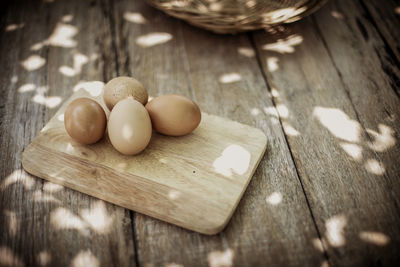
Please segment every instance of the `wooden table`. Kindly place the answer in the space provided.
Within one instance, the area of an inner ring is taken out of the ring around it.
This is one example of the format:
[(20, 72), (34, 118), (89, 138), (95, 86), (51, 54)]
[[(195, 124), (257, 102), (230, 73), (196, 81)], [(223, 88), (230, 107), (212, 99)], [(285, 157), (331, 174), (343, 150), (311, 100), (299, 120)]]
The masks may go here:
[[(294, 24), (278, 28), (272, 34), (261, 31), (236, 35), (217, 35), (188, 25), (184, 22), (169, 17), (140, 1), (129, 0), (109, 1), (105, 0), (79, 1), (56, 0), (52, 1), (15, 1), (1, 4), (0, 143), (1, 158), (0, 207), (0, 266), (46, 266), (269, 266), (394, 266), (400, 262), (400, 68), (400, 3), (392, 0), (382, 1), (331, 1), (314, 15)], [(116, 75), (132, 75), (144, 83), (151, 95), (178, 93), (195, 99), (203, 111), (222, 116), (262, 129), (268, 137), (267, 151), (232, 219), (223, 232), (213, 236), (201, 235), (119, 207), (29, 175), (22, 170), (20, 157), (22, 152), (66, 98), (79, 88), (96, 88)]]

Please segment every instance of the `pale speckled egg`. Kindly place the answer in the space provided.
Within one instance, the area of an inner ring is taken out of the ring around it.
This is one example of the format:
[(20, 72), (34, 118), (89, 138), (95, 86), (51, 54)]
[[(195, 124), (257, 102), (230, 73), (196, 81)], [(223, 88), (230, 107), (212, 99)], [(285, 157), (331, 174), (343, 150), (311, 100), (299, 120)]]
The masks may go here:
[(148, 100), (148, 95), (147, 91), (143, 85), (137, 80), (131, 77), (120, 76), (112, 79), (105, 85), (103, 94), (103, 98), (106, 105), (110, 111), (111, 111), (116, 104), (121, 100), (125, 99), (127, 97), (132, 96), (136, 100), (145, 105)]
[(152, 133), (152, 124), (148, 112), (142, 104), (131, 97), (125, 99), (118, 102), (114, 107), (109, 115), (108, 128), (108, 133), (111, 143), (116, 150), (125, 155), (134, 155), (139, 153), (144, 150), (150, 141)]
[(149, 113), (153, 127), (159, 133), (172, 136), (180, 136), (188, 134), (194, 130), (199, 124), (201, 120), (201, 113), (198, 105), (189, 98), (179, 95), (164, 95), (155, 98), (148, 103), (147, 102), (146, 108)]
[(107, 122), (105, 113), (102, 107), (94, 100), (87, 98), (79, 98), (74, 100), (68, 105), (64, 114), (64, 122), (65, 128), (68, 134), (75, 140), (80, 143), (85, 144), (92, 144), (98, 141), (103, 137), (106, 127)]

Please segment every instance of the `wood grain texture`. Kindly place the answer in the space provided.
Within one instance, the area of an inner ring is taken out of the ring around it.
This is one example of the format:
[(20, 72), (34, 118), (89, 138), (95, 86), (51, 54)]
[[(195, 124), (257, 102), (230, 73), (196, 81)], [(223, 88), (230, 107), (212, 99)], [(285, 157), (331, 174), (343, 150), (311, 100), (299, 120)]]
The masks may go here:
[(381, 39), (387, 44), (394, 55), (390, 55), (391, 60), (395, 61), (400, 62), (400, 31), (398, 30), (400, 27), (400, 5), (399, 1), (393, 0), (388, 0), (383, 4), (379, 1), (361, 1), (361, 5), (365, 10), (363, 17), (371, 21), (379, 32), (383, 38)]
[[(390, 266), (399, 261), (397, 252), (399, 245), (399, 188), (398, 181), (399, 169), (395, 159), (399, 157), (398, 137), (399, 133), (398, 124), (399, 100), (390, 84), (390, 78), (385, 75), (379, 63), (379, 57), (387, 56), (380, 48), (383, 42), (370, 24), (362, 19), (358, 13), (363, 9), (354, 2), (338, 1), (330, 3), (312, 18), (307, 19), (288, 27), (284, 33), (275, 37), (260, 33), (254, 36), (267, 79), (273, 90), (274, 98), (284, 130), (318, 226), (322, 234), (323, 244), (315, 243), (317, 248), (326, 247), (330, 264), (335, 266), (374, 265)], [(365, 34), (358, 29), (361, 22), (370, 39), (364, 40)], [(342, 17), (332, 11), (343, 11)], [(384, 136), (385, 141), (377, 141)]]
[[(56, 1), (50, 4), (44, 1), (10, 2), (5, 23), (1, 26), (1, 65), (6, 67), (1, 76), (1, 167), (1, 217), (0, 227), (1, 233), (1, 266), (7, 266), (8, 254), (16, 265), (37, 266), (45, 265), (66, 266), (77, 264), (82, 261), (92, 264), (133, 266), (135, 262), (130, 215), (126, 210), (69, 189), (58, 186), (33, 177), (22, 170), (20, 158), (23, 150), (55, 112), (59, 102), (72, 95), (74, 86), (81, 80), (103, 80), (103, 73), (107, 73), (108, 77), (115, 75), (115, 68), (108, 68), (107, 58), (113, 56), (108, 46), (111, 36), (107, 26), (108, 18), (104, 16), (99, 2)], [(87, 63), (78, 68), (76, 61), (87, 58)], [(10, 25), (17, 25), (16, 29), (8, 31), (3, 31)], [(26, 61), (33, 55), (40, 56), (32, 60)], [(97, 55), (97, 60), (90, 60), (92, 55)], [(25, 68), (22, 62), (31, 62)]]
[(324, 261), (324, 256), (315, 250), (312, 244), (312, 239), (318, 239), (318, 233), (315, 228), (292, 160), (280, 125), (274, 119), (270, 120), (267, 114), (277, 112), (260, 71), (255, 57), (249, 57), (239, 54), (240, 48), (253, 49), (247, 35), (235, 36), (223, 36), (215, 35), (209, 36), (207, 32), (184, 27), (183, 33), (188, 59), (188, 67), (195, 97), (201, 108), (246, 123), (250, 123), (264, 130), (269, 139), (266, 157), (243, 199), (234, 217), (224, 233), (228, 245), (235, 256), (234, 263), (238, 266), (258, 266), (267, 263), (278, 266), (317, 265)]
[[(398, 266), (399, 235), (398, 132), (398, 38), (398, 1), (330, 1), (329, 5), (314, 17), (288, 27), (282, 35), (280, 26), (273, 36), (260, 32), (248, 35), (219, 36), (193, 28), (150, 7), (140, 0), (48, 1), (19, 1), (0, 2), (0, 61), (2, 68), (0, 75), (0, 179), (0, 265), (53, 266), (66, 266), (84, 264), (130, 266), (219, 266), (265, 266), (348, 266), (355, 265)], [(267, 152), (226, 229), (218, 235), (210, 236), (202, 235), (144, 215), (123, 209), (72, 190), (39, 180), (22, 171), (20, 159), (22, 151), (57, 110), (57, 101), (35, 96), (68, 98), (77, 88), (96, 88), (99, 84), (91, 81), (106, 81), (117, 75), (131, 75), (142, 81), (153, 96), (175, 92), (196, 99), (203, 110), (260, 128), (267, 134), (269, 140)], [(78, 30), (63, 47), (56, 42), (31, 51), (32, 46), (50, 38), (58, 23), (75, 26)], [(28, 72), (20, 63), (32, 55), (38, 55), (47, 61), (44, 65)], [(256, 62), (262, 65), (269, 87), (268, 91)], [(257, 48), (256, 54), (251, 50), (253, 40)]]
[[(196, 30), (186, 24), (170, 18), (140, 2), (122, 1), (116, 3), (115, 12), (116, 30), (120, 64), (123, 68), (123, 73), (131, 74), (143, 82), (152, 95), (156, 95), (176, 92), (194, 98), (203, 110), (240, 121), (262, 129), (272, 141), (268, 143), (267, 153), (246, 192), (245, 196), (227, 227), (218, 237), (207, 238), (169, 226), (137, 214), (136, 227), (138, 235), (139, 261), (144, 263), (159, 265), (173, 262), (187, 266), (203, 266), (222, 257), (232, 260), (232, 264), (240, 266), (250, 266), (266, 262), (291, 266), (312, 265), (323, 261), (325, 257), (313, 248), (312, 239), (318, 238), (290, 157), (280, 126), (266, 120), (263, 109), (272, 106), (255, 57), (247, 57), (239, 54), (237, 50), (254, 52), (246, 35), (231, 37), (213, 35), (201, 30)], [(243, 81), (223, 84), (219, 81), (222, 75), (232, 73), (231, 67), (236, 65), (236, 69), (243, 69)], [(144, 46), (138, 40), (144, 36), (150, 36), (157, 33), (168, 34), (172, 38), (167, 41)], [(275, 212), (281, 208), (266, 201), (267, 197), (282, 194), (285, 213)], [(123, 17), (127, 14), (141, 14), (146, 20), (146, 24), (135, 23)], [(180, 253), (175, 248), (176, 242), (186, 248), (187, 253)], [(282, 226), (288, 223), (288, 228)]]

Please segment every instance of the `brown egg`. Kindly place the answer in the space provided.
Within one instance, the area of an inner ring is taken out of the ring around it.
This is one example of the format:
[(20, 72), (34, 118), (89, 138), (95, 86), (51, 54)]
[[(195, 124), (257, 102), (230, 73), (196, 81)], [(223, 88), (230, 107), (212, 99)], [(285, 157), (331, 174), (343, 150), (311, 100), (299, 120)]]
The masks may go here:
[(155, 98), (148, 103), (147, 102), (146, 108), (149, 113), (153, 127), (158, 132), (166, 135), (175, 136), (180, 136), (185, 135), (193, 131), (199, 124), (201, 120), (201, 113), (198, 105), (188, 98), (180, 95), (163, 95)]
[(127, 155), (132, 155), (137, 154), (146, 148), (150, 141), (152, 133), (151, 121), (148, 112), (142, 104), (131, 97), (125, 98), (127, 99), (122, 100), (116, 104), (110, 114), (108, 124), (108, 133), (111, 143), (118, 152)]
[(111, 80), (105, 85), (103, 95), (104, 101), (110, 112), (116, 104), (121, 100), (127, 97), (132, 96), (136, 100), (145, 105), (148, 100), (148, 94), (146, 90), (142, 84), (134, 78), (121, 76), (122, 77), (117, 77)]
[(87, 98), (78, 98), (71, 102), (68, 106), (64, 114), (64, 123), (67, 133), (75, 140), (80, 143), (85, 144), (91, 144), (96, 142), (100, 140), (104, 134), (107, 122), (105, 113), (102, 107), (95, 101), (91, 99)]

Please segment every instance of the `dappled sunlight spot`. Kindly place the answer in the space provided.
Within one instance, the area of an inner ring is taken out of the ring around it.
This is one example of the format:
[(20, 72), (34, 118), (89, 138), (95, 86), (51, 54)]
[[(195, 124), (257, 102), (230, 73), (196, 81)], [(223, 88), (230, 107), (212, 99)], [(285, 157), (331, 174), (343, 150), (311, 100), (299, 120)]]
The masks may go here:
[(378, 124), (379, 132), (369, 129), (367, 129), (367, 131), (372, 137), (374, 139), (370, 145), (369, 143), (369, 147), (373, 150), (377, 152), (383, 152), (392, 147), (396, 144), (396, 140), (394, 136), (395, 135), (395, 131), (388, 126), (387, 126), (383, 124)]
[(51, 212), (50, 217), (50, 221), (54, 228), (60, 230), (64, 230), (73, 229), (78, 231), (83, 235), (87, 236), (89, 233), (86, 222), (85, 222), (80, 218), (67, 209), (60, 207)]
[(58, 106), (61, 102), (61, 97), (55, 96), (53, 96), (47, 97), (40, 94), (36, 94), (32, 99), (33, 102), (44, 105), (49, 108), (54, 108)]
[(16, 256), (12, 250), (5, 246), (1, 246), (0, 249), (0, 266), (11, 266), (18, 267), (25, 266), (23, 262)]
[(139, 36), (136, 40), (136, 42), (139, 46), (144, 47), (150, 47), (161, 44), (165, 43), (171, 40), (174, 37), (170, 34), (165, 32), (153, 32), (155, 33), (150, 33), (145, 35)]
[(347, 218), (343, 215), (337, 215), (327, 220), (325, 224), (326, 228), (326, 232), (325, 235), (327, 239), (327, 240), (332, 247), (339, 247), (345, 245), (346, 241), (344, 234), (344, 228), (347, 224)]
[(61, 114), (57, 116), (57, 119), (62, 122), (64, 121), (64, 114)]
[(356, 161), (360, 161), (362, 158), (362, 149), (359, 145), (347, 143), (340, 143), (340, 145), (345, 152)]
[(327, 260), (325, 260), (321, 263), (320, 267), (330, 267), (330, 266)]
[(123, 18), (128, 21), (133, 23), (140, 24), (145, 24), (147, 22), (146, 20), (141, 13), (135, 12), (130, 12), (128, 11), (123, 14)]
[(288, 108), (284, 105), (282, 104), (278, 104), (276, 107), (277, 110), (280, 116), (280, 117), (284, 118), (288, 118), (289, 116), (289, 112)]
[(288, 21), (292, 22), (298, 19), (299, 19), (299, 15), (303, 13), (307, 8), (305, 7), (295, 8), (297, 7), (287, 7), (289, 8), (285, 8), (279, 9), (265, 13), (262, 14), (263, 20), (266, 22), (272, 22), (276, 23), (279, 22)]
[(224, 251), (213, 251), (209, 253), (207, 257), (208, 261), (210, 267), (227, 267), (232, 266), (233, 263), (234, 253), (231, 249), (228, 249)]
[(293, 53), (295, 50), (294, 46), (300, 45), (303, 41), (303, 37), (299, 35), (295, 34), (293, 34), (284, 39), (278, 39), (276, 42), (263, 45), (261, 49), (266, 50), (281, 53), (281, 54), (288, 53)]
[(237, 174), (241, 175), (245, 173), (248, 169), (250, 162), (251, 155), (247, 150), (239, 145), (233, 144), (230, 145), (223, 151), (221, 156), (216, 159), (213, 163), (213, 167), (215, 168), (216, 172), (228, 177), (232, 177), (232, 170)]
[(42, 252), (38, 253), (36, 259), (38, 263), (40, 266), (44, 266), (48, 265), (51, 261), (51, 254), (47, 251), (40, 251)]
[(279, 92), (274, 88), (272, 88), (271, 91), (272, 96), (275, 97), (279, 97)]
[(273, 193), (266, 197), (266, 202), (272, 205), (276, 205), (280, 203), (281, 203), (282, 199), (282, 194), (279, 192), (273, 192)]
[(66, 150), (67, 152), (72, 153), (76, 150), (75, 149), (71, 143), (69, 141), (66, 148)]
[(103, 201), (96, 201), (89, 209), (85, 210), (84, 210), (80, 213), (82, 217), (91, 228), (95, 231), (99, 233), (106, 234), (110, 231), (111, 225), (113, 224), (114, 220), (114, 216), (110, 216), (107, 211), (106, 207)]
[(171, 200), (175, 200), (179, 198), (181, 194), (181, 192), (175, 190), (171, 190), (170, 192), (169, 190), (168, 196)]
[(57, 184), (49, 182), (45, 182), (43, 186), (43, 190), (50, 193), (58, 192), (64, 189), (64, 186)]
[(60, 73), (65, 74), (63, 75), (67, 76), (71, 77), (81, 73), (82, 67), (85, 64), (89, 61), (88, 57), (86, 55), (79, 53), (74, 53), (73, 58), (73, 66), (72, 68), (67, 66), (61, 66), (59, 69)]
[(15, 31), (15, 30), (23, 28), (25, 24), (24, 23), (21, 23), (17, 24), (10, 24), (6, 26), (5, 31), (8, 32)]
[(31, 83), (27, 83), (22, 85), (17, 89), (19, 93), (22, 93), (34, 91), (36, 89), (36, 85)]
[(400, 15), (400, 6), (399, 6), (395, 8), (395, 13)]
[(282, 125), (284, 130), (287, 135), (292, 136), (299, 136), (300, 134), (295, 128), (288, 123), (287, 122), (283, 122)]
[(377, 160), (373, 159), (368, 159), (365, 163), (365, 169), (370, 173), (377, 175), (383, 175), (385, 172), (385, 168), (381, 162), (380, 164)]
[(239, 47), (237, 50), (239, 54), (243, 56), (248, 57), (250, 58), (255, 56), (255, 52), (253, 48), (249, 47)]
[(20, 169), (14, 171), (4, 179), (1, 185), (1, 187), (3, 190), (8, 186), (10, 185), (18, 182), (23, 184), (23, 185), (26, 190), (30, 190), (33, 187), (35, 183), (35, 179), (31, 177), (24, 171)]
[(213, 2), (215, 3), (211, 3), (209, 7), (210, 10), (215, 12), (220, 11), (221, 11), (221, 10), (223, 7), (222, 3), (218, 2)]
[(90, 250), (85, 250), (87, 251), (81, 251), (73, 258), (71, 263), (71, 267), (96, 267), (100, 266), (100, 262), (99, 261), (96, 257)]
[(240, 74), (236, 73), (227, 73), (229, 74), (224, 74), (219, 77), (219, 82), (224, 83), (231, 83), (240, 81), (242, 78)]
[(79, 81), (73, 88), (73, 92), (77, 92), (77, 91), (82, 89), (88, 92), (92, 96), (98, 96), (103, 92), (104, 84), (105, 86), (104, 82), (100, 81), (89, 81), (91, 82), (83, 81)]
[(379, 232), (363, 231), (359, 233), (359, 238), (364, 241), (378, 246), (383, 246), (387, 245), (390, 241), (390, 238), (386, 235), (382, 233)]
[(264, 112), (268, 115), (276, 117), (278, 117), (278, 113), (276, 109), (277, 108), (271, 107), (265, 107), (264, 110)]
[(8, 231), (11, 237), (13, 237), (17, 234), (19, 226), (19, 222), (17, 216), (17, 215), (15, 212), (7, 210), (5, 210), (4, 213), (8, 226)]
[(260, 114), (262, 112), (257, 108), (252, 108), (251, 111), (251, 115), (256, 116)]
[(255, 6), (256, 5), (256, 1), (254, 0), (250, 0), (245, 3), (246, 7), (251, 8)]
[(345, 140), (349, 142), (355, 142), (359, 141), (360, 133), (360, 127), (359, 123), (349, 118), (346, 113), (345, 113), (339, 109), (333, 108), (315, 107), (313, 112), (313, 116), (317, 118), (323, 126), (327, 128), (335, 137)]
[(322, 239), (322, 240), (318, 238), (314, 238), (312, 241), (312, 243), (314, 247), (315, 248), (320, 252), (324, 252), (324, 248), (325, 242), (323, 238)]
[(76, 75), (76, 74), (75, 70), (67, 66), (62, 66), (59, 68), (59, 72), (66, 76), (71, 77), (75, 75)]
[(50, 202), (59, 203), (61, 202), (52, 195), (48, 193), (43, 193), (42, 191), (38, 190), (36, 190), (33, 194), (33, 200), (37, 202)]
[(279, 69), (279, 64), (278, 66), (279, 59), (276, 57), (267, 57), (267, 67), (270, 72), (273, 72)]
[(331, 16), (337, 19), (344, 19), (344, 15), (340, 12), (333, 10), (335, 11), (331, 11)]
[(71, 48), (76, 47), (77, 43), (77, 41), (72, 39), (77, 33), (78, 31), (76, 27), (72, 25), (63, 23), (58, 23), (55, 29), (48, 39), (45, 40), (41, 42), (37, 43), (32, 46), (31, 45), (31, 50), (35, 51), (39, 50), (45, 46), (47, 46), (47, 45), (60, 47)]
[(21, 65), (28, 71), (33, 71), (38, 69), (42, 67), (46, 62), (47, 61), (43, 58), (37, 55), (32, 55), (28, 57), (28, 58), (21, 62)]
[(10, 81), (13, 85), (14, 84), (18, 82), (18, 76), (14, 75), (14, 77), (13, 75)]
[(66, 14), (68, 15), (64, 15), (61, 19), (62, 22), (67, 23), (71, 22), (73, 19), (73, 15), (71, 14)]

